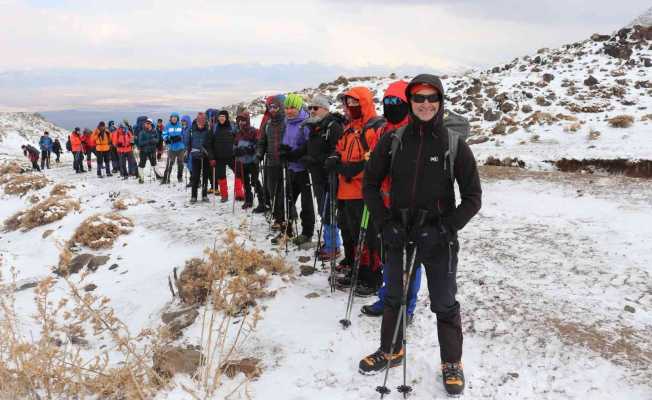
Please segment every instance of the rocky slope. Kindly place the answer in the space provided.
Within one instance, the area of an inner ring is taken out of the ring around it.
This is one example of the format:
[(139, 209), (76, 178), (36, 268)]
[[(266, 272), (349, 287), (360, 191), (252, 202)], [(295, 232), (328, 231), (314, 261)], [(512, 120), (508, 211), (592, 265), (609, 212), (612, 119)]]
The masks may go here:
[(48, 131), (53, 139), (58, 137), (63, 145), (68, 134), (66, 130), (55, 125), (47, 121), (44, 117), (37, 113), (17, 112), (0, 112), (0, 155), (15, 155), (21, 153), (20, 145), (27, 143), (37, 144), (44, 131)]
[[(568, 44), (555, 49), (542, 48), (531, 54), (485, 70), (473, 70), (461, 75), (442, 77), (447, 91), (446, 98), (449, 109), (468, 118), (472, 125), (472, 135), (469, 141), (481, 162), (492, 164), (507, 164), (547, 169), (552, 164), (563, 169), (571, 169), (573, 159), (579, 168), (593, 169), (600, 161), (609, 160), (603, 167), (635, 176), (652, 176), (652, 145), (649, 136), (652, 120), (652, 27), (649, 22), (652, 9), (628, 26), (611, 34), (594, 34), (589, 39)], [(394, 75), (387, 77), (373, 77), (341, 78), (299, 92), (308, 99), (318, 92), (328, 95), (334, 100), (334, 109), (341, 109), (341, 105), (335, 101), (341, 93), (353, 86), (362, 85), (369, 87), (374, 93), (379, 112), (381, 109), (380, 100), (387, 85), (400, 77)], [(249, 103), (241, 103), (230, 108), (246, 106), (255, 114), (264, 112), (264, 97)], [(617, 165), (609, 164), (614, 160), (620, 160)]]

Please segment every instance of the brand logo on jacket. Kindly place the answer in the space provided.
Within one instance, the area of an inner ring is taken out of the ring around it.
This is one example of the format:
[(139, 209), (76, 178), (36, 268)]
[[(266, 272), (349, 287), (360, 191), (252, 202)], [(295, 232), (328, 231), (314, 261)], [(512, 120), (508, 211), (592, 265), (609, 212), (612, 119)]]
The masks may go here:
[(438, 156), (434, 156), (430, 157), (430, 162), (438, 162), (439, 160)]

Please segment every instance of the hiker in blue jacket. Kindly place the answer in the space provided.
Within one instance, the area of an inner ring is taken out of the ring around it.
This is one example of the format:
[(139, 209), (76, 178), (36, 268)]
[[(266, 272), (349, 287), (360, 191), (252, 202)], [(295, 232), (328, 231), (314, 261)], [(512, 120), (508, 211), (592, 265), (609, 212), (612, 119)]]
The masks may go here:
[(164, 142), (167, 144), (168, 150), (166, 167), (161, 184), (170, 184), (170, 177), (175, 161), (178, 165), (177, 174), (177, 178), (178, 182), (182, 182), (183, 176), (183, 162), (185, 154), (185, 147), (183, 129), (178, 112), (171, 113), (170, 119), (164, 128), (162, 134)]
[(48, 131), (45, 131), (39, 140), (39, 144), (41, 152), (41, 169), (44, 169), (45, 165), (50, 170), (50, 157), (53, 147), (53, 142), (49, 135)]

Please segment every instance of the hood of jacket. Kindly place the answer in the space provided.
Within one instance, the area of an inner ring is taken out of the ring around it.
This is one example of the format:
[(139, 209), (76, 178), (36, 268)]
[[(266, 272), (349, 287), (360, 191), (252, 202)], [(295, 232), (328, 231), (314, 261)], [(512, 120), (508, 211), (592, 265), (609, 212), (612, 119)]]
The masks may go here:
[[(412, 121), (417, 125), (424, 124), (432, 129), (438, 129), (443, 123), (444, 107), (445, 109), (444, 98), (444, 94), (445, 94), (443, 85), (439, 77), (429, 74), (420, 74), (413, 78), (405, 89), (405, 95), (407, 99), (410, 112), (409, 113)], [(419, 84), (426, 84), (432, 86), (438, 90), (442, 97), (439, 109), (432, 120), (424, 122), (419, 120), (414, 114), (411, 106), (410, 97), (410, 92), (413, 87)]]
[(354, 98), (358, 100), (360, 104), (362, 115), (360, 119), (351, 121), (351, 125), (360, 128), (364, 126), (371, 119), (377, 117), (375, 106), (373, 100), (373, 95), (371, 91), (366, 87), (358, 86), (360, 87), (353, 87), (343, 95), (346, 97), (350, 97)]

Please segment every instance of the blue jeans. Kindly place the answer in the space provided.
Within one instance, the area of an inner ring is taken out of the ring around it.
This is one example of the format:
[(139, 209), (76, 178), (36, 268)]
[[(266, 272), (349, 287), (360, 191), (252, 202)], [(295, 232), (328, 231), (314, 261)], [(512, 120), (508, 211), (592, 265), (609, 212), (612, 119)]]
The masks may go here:
[[(422, 269), (418, 263), (413, 272), (415, 276), (412, 281), (409, 290), (409, 296), (407, 300), (407, 315), (413, 315), (416, 307), (417, 295), (420, 288)], [(387, 291), (386, 287), (387, 285), (387, 275), (385, 272), (385, 263), (383, 266), (383, 286), (379, 289), (378, 294), (379, 299), (371, 306), (375, 311), (382, 311), (384, 308), (384, 302)]]

